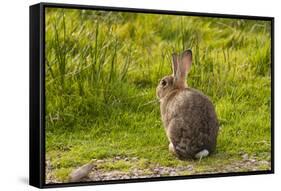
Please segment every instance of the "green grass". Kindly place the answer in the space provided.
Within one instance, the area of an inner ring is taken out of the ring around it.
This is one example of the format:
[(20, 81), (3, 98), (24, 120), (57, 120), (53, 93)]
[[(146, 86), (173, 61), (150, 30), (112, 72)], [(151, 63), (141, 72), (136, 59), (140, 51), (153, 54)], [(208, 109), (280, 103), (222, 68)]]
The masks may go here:
[[(242, 160), (241, 155), (246, 154), (259, 160), (270, 160), (270, 112), (271, 108), (270, 87), (271, 78), (270, 73), (270, 43), (270, 23), (266, 21), (258, 21), (200, 17), (192, 17), (170, 16), (165, 15), (117, 13), (110, 12), (47, 8), (46, 17), (46, 155), (52, 166), (55, 177), (61, 181), (66, 181), (69, 173), (75, 168), (88, 162), (93, 159), (109, 159), (116, 156), (139, 157), (137, 164), (131, 164), (127, 162), (109, 163), (102, 167), (107, 170), (120, 170), (129, 171), (132, 167), (137, 166), (145, 169), (154, 164), (168, 166), (195, 165), (194, 173), (219, 172), (226, 166)], [(155, 89), (159, 80), (164, 76), (171, 73), (171, 53), (183, 51), (188, 48), (192, 48), (194, 57), (192, 69), (187, 81), (190, 86), (202, 91), (211, 98), (216, 108), (220, 124), (220, 129), (216, 153), (200, 162), (196, 161), (180, 161), (168, 152), (168, 143), (160, 117), (159, 105), (155, 100)], [(262, 165), (259, 169), (268, 169), (271, 167)]]

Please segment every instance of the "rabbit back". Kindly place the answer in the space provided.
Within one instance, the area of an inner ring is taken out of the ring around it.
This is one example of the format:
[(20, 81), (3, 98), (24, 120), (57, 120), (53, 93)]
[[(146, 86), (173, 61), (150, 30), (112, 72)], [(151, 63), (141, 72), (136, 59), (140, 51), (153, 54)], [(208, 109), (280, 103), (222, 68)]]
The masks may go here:
[(214, 151), (216, 145), (216, 141), (218, 130), (218, 123), (217, 118), (214, 107), (208, 97), (203, 94), (199, 91), (189, 88), (185, 88), (187, 89), (174, 93), (173, 97), (167, 98), (163, 103), (161, 107), (161, 111), (162, 117), (168, 138), (173, 145), (175, 153), (179, 158), (184, 159), (194, 158), (197, 153), (206, 148), (210, 153)]

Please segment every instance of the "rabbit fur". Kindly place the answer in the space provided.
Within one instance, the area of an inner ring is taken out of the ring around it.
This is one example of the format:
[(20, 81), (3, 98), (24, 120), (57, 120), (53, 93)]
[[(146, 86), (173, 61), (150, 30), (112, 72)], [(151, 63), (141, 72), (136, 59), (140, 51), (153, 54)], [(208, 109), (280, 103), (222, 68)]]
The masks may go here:
[(191, 68), (192, 60), (192, 50), (187, 50), (178, 55), (173, 53), (172, 57), (172, 62), (173, 74), (165, 77), (161, 79), (159, 84), (156, 89), (156, 94), (160, 102), (161, 117), (163, 122), (166, 134), (170, 143), (169, 146), (169, 151), (176, 155), (181, 160), (206, 157), (215, 150), (219, 126), (215, 110), (213, 105), (209, 98), (199, 91), (188, 87), (185, 79)]

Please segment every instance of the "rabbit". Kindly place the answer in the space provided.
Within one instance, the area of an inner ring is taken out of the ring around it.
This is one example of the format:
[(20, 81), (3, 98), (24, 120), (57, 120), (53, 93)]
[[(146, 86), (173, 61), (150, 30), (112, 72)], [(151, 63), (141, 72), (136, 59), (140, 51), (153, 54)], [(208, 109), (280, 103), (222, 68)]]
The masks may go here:
[(199, 91), (188, 87), (185, 79), (191, 68), (192, 60), (192, 51), (189, 49), (178, 55), (174, 53), (172, 56), (172, 62), (173, 74), (165, 77), (161, 79), (156, 89), (156, 95), (160, 102), (161, 117), (164, 125), (165, 131), (169, 141), (169, 151), (175, 155), (181, 160), (194, 159), (201, 159), (202, 157), (206, 157), (215, 150), (219, 126), (216, 113), (213, 105), (209, 98)]

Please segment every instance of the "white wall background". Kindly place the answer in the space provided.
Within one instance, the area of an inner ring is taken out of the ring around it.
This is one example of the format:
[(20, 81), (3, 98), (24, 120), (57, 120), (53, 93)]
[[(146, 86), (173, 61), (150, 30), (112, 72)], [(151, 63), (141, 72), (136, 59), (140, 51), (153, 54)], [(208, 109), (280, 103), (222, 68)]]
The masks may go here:
[[(19, 1), (11, 0), (9, 1), (1, 1), (0, 12), (0, 190), (6, 191), (13, 190), (38, 190), (28, 185), (28, 128), (29, 72), (29, 5), (40, 2), (36, 0)], [(92, 186), (58, 189), (54, 190), (98, 190), (102, 191), (119, 190), (136, 190), (134, 191), (149, 190), (154, 191), (159, 190), (163, 191), (167, 190), (226, 190), (230, 191), (245, 190), (268, 190), (276, 187), (280, 187), (281, 174), (280, 167), (281, 151), (279, 146), (281, 141), (280, 131), (281, 117), (280, 119), (281, 102), (279, 98), (281, 97), (280, 85), (281, 81), (280, 54), (281, 43), (280, 39), (281, 29), (281, 16), (280, 5), (278, 5), (278, 0), (254, 0), (256, 1), (238, 0), (229, 1), (221, 0), (195, 0), (191, 1), (185, 0), (176, 0), (170, 1), (158, 0), (66, 0), (54, 1), (50, 2), (96, 5), (144, 8), (176, 10), (198, 12), (202, 12), (249, 15), (270, 16), (275, 17), (275, 72), (276, 76), (275, 97), (276, 107), (275, 111), (276, 121), (275, 127), (276, 147), (276, 175), (265, 175), (219, 178), (200, 179), (144, 183), (137, 183), (113, 185), (107, 185), (91, 187)]]

